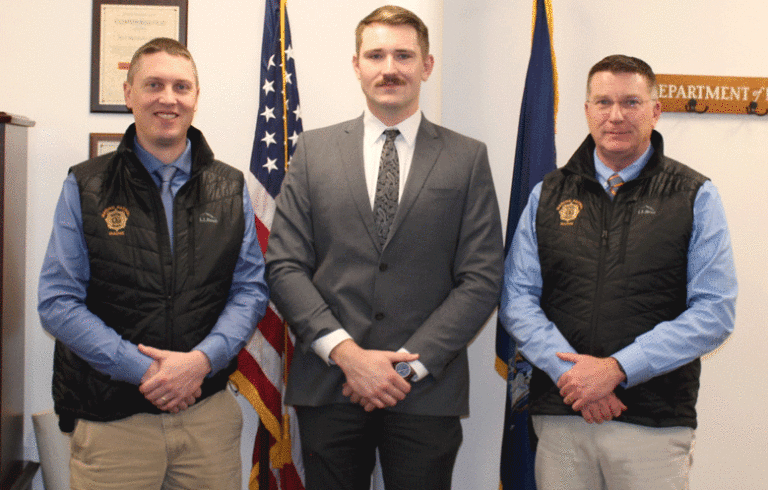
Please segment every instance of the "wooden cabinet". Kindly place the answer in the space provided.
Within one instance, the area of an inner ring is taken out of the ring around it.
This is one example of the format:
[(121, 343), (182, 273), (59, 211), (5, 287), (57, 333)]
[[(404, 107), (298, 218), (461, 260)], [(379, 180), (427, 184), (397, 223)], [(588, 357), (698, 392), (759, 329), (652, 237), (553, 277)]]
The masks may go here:
[(0, 112), (0, 206), (0, 271), (2, 275), (2, 288), (0, 292), (0, 309), (2, 313), (0, 321), (0, 379), (0, 486), (3, 490), (27, 488), (36, 464), (24, 463), (23, 433), (24, 417), (24, 380), (25, 329), (24, 316), (25, 305), (27, 173), (27, 130), (35, 124), (28, 119)]

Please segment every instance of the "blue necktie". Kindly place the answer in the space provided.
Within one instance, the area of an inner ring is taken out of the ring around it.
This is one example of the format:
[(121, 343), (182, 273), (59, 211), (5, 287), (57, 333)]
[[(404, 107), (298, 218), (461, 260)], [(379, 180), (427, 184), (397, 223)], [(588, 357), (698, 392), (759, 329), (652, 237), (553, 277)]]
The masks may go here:
[(168, 164), (157, 170), (157, 173), (160, 177), (162, 181), (161, 192), (161, 196), (165, 211), (166, 218), (171, 244), (172, 248), (174, 235), (173, 230), (173, 196), (170, 185), (171, 185), (171, 181), (177, 169), (175, 166)]

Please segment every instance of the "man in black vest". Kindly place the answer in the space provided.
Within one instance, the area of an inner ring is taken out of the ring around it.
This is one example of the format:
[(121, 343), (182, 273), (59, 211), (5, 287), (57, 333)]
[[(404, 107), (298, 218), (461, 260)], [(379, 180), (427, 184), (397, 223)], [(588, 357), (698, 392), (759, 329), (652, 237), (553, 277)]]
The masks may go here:
[(655, 76), (649, 65), (636, 58), (614, 54), (597, 63), (589, 73), (585, 108), (590, 134), (565, 166), (551, 173), (533, 191), (520, 220), (506, 264), (500, 318), (527, 359), (535, 366), (530, 385), (530, 411), (537, 438), (536, 481), (540, 489), (687, 489), (694, 435), (701, 356), (719, 346), (733, 330), (737, 286), (729, 233), (718, 191), (705, 176), (664, 155), (662, 135), (653, 130), (661, 113)]
[(253, 212), (242, 172), (216, 160), (201, 132), (191, 126), (199, 95), (198, 75), (189, 50), (173, 39), (159, 38), (146, 43), (134, 54), (124, 87), (126, 103), (136, 122), (128, 128), (117, 150), (71, 167), (57, 207), (53, 230), (40, 279), (38, 308), (43, 327), (56, 338), (52, 395), (62, 430), (72, 433), (70, 472), (72, 489), (201, 488), (241, 490), (240, 448), (241, 416), (239, 405), (226, 387), (229, 374), (234, 370), (233, 359), (251, 336), (268, 303), (263, 259), (256, 235)]

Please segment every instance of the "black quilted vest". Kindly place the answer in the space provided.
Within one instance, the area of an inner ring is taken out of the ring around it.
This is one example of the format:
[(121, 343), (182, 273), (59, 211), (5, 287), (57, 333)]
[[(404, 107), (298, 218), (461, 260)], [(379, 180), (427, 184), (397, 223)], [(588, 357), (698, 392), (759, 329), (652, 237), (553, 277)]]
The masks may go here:
[[(242, 172), (216, 160), (201, 133), (192, 127), (187, 136), (192, 141), (192, 167), (190, 180), (179, 190), (174, 202), (175, 254), (171, 254), (169, 236), (159, 190), (133, 151), (135, 128), (131, 125), (116, 152), (89, 160), (72, 168), (79, 186), (84, 232), (89, 254), (90, 280), (86, 301), (87, 307), (126, 340), (163, 349), (186, 352), (192, 350), (211, 331), (226, 303), (244, 232)], [(70, 432), (76, 418), (100, 421), (116, 420), (138, 413), (159, 413), (144, 397), (135, 385), (114, 381), (94, 369), (57, 340), (54, 357), (53, 396), (62, 429)], [(202, 397), (210, 396), (225, 387), (233, 365), (205, 380)]]
[[(661, 322), (674, 319), (686, 309), (687, 255), (692, 228), (694, 199), (706, 177), (664, 155), (661, 135), (654, 131), (651, 140), (655, 151), (638, 178), (624, 184), (612, 202), (594, 176), (594, 140), (589, 136), (566, 165), (545, 177), (537, 214), (537, 230), (543, 281), (541, 307), (577, 352), (600, 357), (609, 357)], [(675, 370), (628, 389), (616, 388), (616, 394), (629, 408), (618, 420), (651, 427), (696, 426), (695, 406), (699, 389), (700, 361), (696, 360)], [(531, 383), (530, 410), (532, 414), (573, 415), (571, 408), (564, 404), (556, 386), (546, 374), (535, 368)]]

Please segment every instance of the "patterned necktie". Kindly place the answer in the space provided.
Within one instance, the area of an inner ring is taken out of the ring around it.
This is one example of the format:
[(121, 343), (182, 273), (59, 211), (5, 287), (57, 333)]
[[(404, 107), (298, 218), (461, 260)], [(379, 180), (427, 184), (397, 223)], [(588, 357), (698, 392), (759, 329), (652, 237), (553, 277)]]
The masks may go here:
[(624, 183), (623, 179), (619, 176), (618, 172), (609, 177), (607, 181), (609, 187), (608, 190), (612, 197), (616, 195), (618, 190)]
[(172, 248), (173, 246), (173, 195), (170, 187), (171, 181), (177, 169), (175, 166), (168, 164), (157, 170), (156, 172), (162, 180), (161, 192), (161, 196), (165, 211), (166, 218)]
[(384, 131), (386, 138), (382, 151), (374, 201), (374, 218), (380, 245), (383, 247), (389, 235), (390, 229), (394, 219), (398, 204), (399, 180), (399, 160), (394, 141), (400, 132), (395, 128)]

